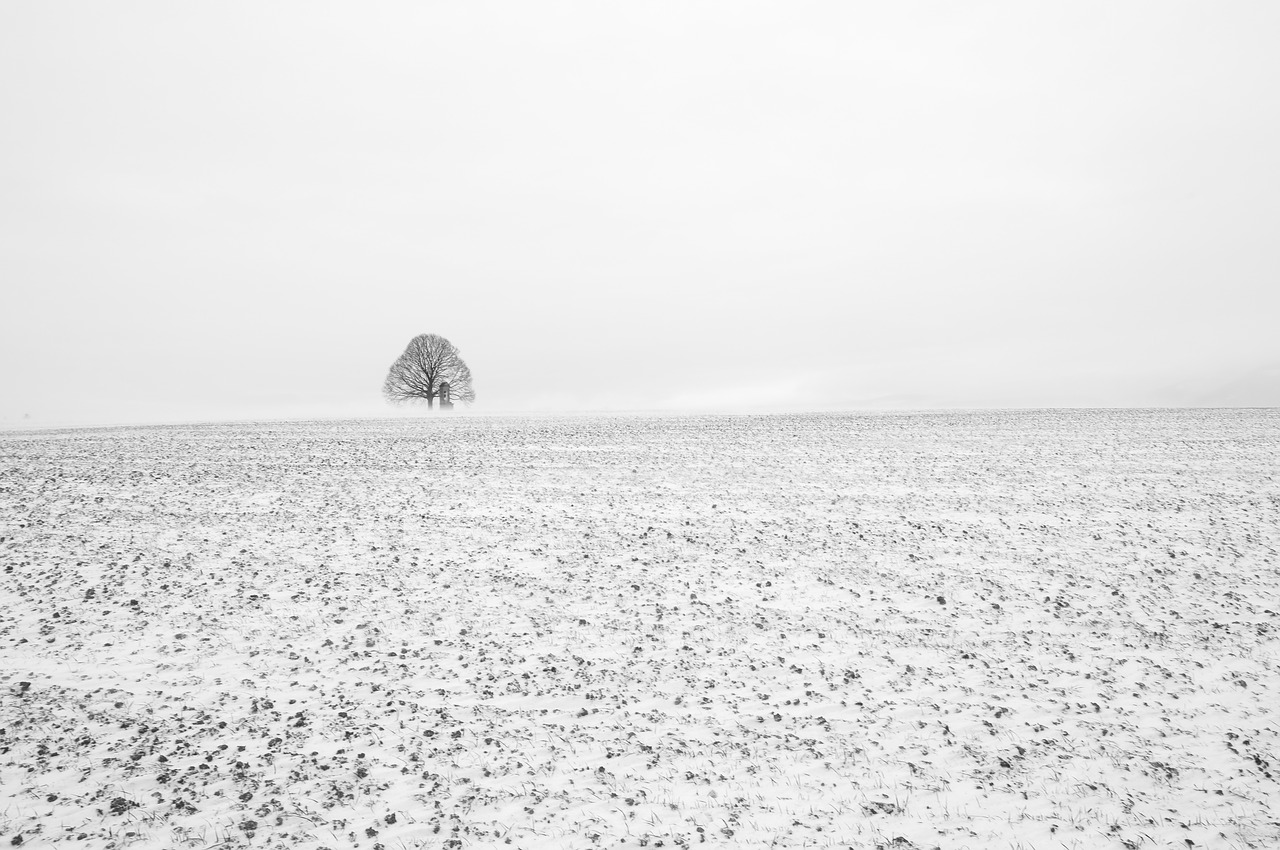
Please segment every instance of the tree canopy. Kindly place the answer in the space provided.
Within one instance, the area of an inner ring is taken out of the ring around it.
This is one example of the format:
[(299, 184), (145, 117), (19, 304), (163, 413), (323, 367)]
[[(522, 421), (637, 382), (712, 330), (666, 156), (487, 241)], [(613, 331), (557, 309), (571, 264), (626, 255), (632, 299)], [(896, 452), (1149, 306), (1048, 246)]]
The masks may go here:
[(444, 337), (434, 334), (422, 334), (411, 339), (405, 350), (391, 366), (384, 383), (383, 394), (390, 403), (402, 403), (425, 400), (432, 408), (436, 399), (442, 397), (442, 390), (448, 393), (443, 400), (459, 401), (470, 406), (476, 398), (471, 372), (456, 346)]

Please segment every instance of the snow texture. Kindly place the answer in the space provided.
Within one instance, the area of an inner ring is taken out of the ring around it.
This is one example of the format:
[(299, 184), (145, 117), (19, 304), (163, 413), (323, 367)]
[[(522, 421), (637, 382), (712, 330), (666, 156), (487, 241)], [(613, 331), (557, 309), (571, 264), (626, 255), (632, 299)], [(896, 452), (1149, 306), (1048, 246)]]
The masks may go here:
[(622, 847), (1087, 848), (1280, 847), (1280, 568), (1280, 411), (1061, 411), (778, 417), (431, 418), (418, 421), (225, 425), (0, 434), (0, 843), (28, 847)]

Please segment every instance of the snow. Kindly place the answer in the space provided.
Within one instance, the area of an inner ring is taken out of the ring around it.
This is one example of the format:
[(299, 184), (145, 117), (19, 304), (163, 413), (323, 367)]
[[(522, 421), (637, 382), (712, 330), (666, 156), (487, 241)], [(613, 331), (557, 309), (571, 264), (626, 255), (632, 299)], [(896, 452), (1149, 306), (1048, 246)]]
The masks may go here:
[(84, 430), (0, 434), (0, 840), (25, 847), (551, 847), (714, 846), (1119, 848), (1280, 846), (1280, 569), (1280, 411), (1162, 410), (728, 417), (460, 418)]

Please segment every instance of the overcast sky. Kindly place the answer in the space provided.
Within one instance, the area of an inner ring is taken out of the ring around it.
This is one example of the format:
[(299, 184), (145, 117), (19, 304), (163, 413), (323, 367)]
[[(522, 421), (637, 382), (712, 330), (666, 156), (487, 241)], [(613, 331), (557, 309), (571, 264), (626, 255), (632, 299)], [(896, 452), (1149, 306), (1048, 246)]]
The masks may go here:
[(1280, 3), (945, 3), (463, 2), (445, 3), (13, 2), (0, 9), (0, 426), (381, 413), (385, 371), (415, 333), (441, 333), (459, 346), (475, 377), (478, 411), (633, 409), (758, 410), (1038, 406), (1280, 405)]

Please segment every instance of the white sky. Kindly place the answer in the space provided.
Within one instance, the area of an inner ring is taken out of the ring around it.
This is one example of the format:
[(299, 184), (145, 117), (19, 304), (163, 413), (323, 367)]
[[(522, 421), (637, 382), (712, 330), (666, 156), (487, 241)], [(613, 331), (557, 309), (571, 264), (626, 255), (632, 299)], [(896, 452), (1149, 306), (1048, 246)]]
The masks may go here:
[(378, 392), (387, 368), (415, 333), (442, 333), (460, 347), (476, 378), (477, 411), (627, 409), (831, 409), (885, 407), (1280, 405), (1280, 3), (935, 3), (467, 2), (444, 3), (3, 3), (0, 19), (0, 426), (386, 412)]

